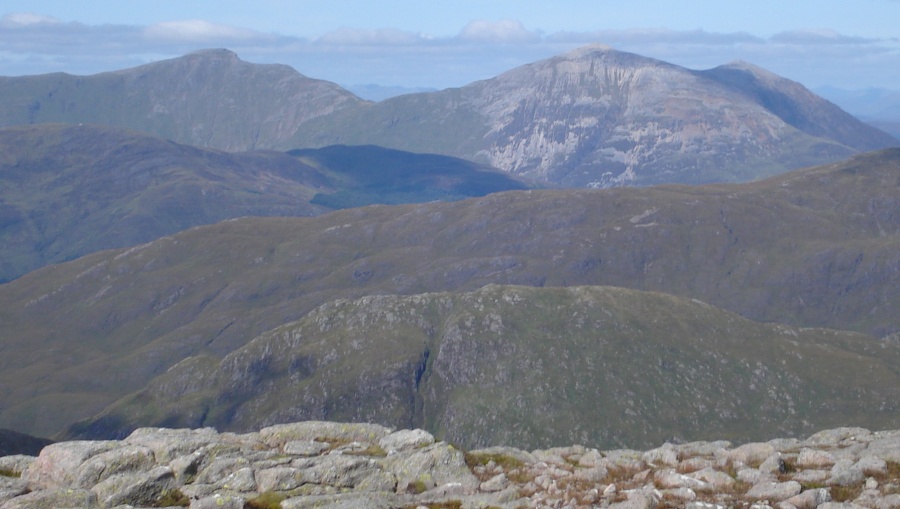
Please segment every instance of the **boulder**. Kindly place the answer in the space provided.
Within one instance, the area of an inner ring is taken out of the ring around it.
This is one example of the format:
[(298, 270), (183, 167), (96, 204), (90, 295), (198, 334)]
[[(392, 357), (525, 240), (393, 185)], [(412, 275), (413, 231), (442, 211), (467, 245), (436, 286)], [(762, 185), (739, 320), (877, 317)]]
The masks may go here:
[(805, 469), (819, 469), (832, 467), (836, 462), (835, 457), (831, 454), (829, 452), (816, 449), (804, 448), (800, 452), (796, 462), (798, 466)]
[(96, 455), (87, 460), (77, 467), (73, 476), (73, 486), (89, 489), (100, 482), (114, 475), (147, 471), (156, 466), (153, 452), (149, 448), (135, 445), (126, 445)]
[(120, 474), (108, 478), (95, 485), (91, 490), (96, 496), (101, 507), (113, 507), (123, 505), (129, 505), (141, 507), (157, 506), (160, 501), (165, 497), (172, 494), (176, 488), (175, 477), (170, 467), (156, 467), (147, 472)]
[(791, 507), (798, 509), (815, 509), (821, 504), (823, 504), (832, 500), (829, 490), (824, 488), (807, 490), (784, 500), (784, 503)]
[(22, 477), (32, 486), (43, 488), (67, 488), (76, 486), (76, 481), (79, 467), (92, 457), (119, 447), (121, 443), (114, 441), (72, 441), (51, 444), (43, 448), (39, 456), (28, 467)]
[(480, 482), (470, 470), (466, 463), (464, 454), (457, 449), (445, 443), (436, 443), (427, 447), (407, 451), (389, 456), (381, 460), (385, 469), (397, 479), (397, 492), (406, 492), (408, 487), (424, 481), (427, 485), (438, 487), (451, 483), (456, 483), (463, 487), (465, 493), (472, 493), (480, 486)]
[(435, 439), (433, 435), (423, 430), (418, 429), (414, 430), (401, 430), (394, 432), (378, 441), (378, 445), (389, 455), (402, 451), (430, 446), (435, 443)]
[(736, 463), (748, 466), (757, 467), (761, 464), (768, 458), (777, 452), (773, 445), (766, 443), (748, 443), (731, 450), (726, 453), (726, 457)]
[(802, 487), (797, 481), (789, 481), (785, 482), (766, 482), (755, 485), (746, 492), (746, 497), (750, 499), (757, 500), (782, 501), (797, 495), (801, 492)]

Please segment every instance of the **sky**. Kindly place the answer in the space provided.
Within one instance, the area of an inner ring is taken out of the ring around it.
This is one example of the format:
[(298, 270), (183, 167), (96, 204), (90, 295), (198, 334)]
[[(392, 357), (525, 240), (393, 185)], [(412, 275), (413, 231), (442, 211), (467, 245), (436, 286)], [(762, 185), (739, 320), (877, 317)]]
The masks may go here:
[(374, 2), (343, 0), (81, 0), (0, 0), (0, 77), (59, 72), (84, 75), (136, 66), (206, 48), (229, 48), (247, 62), (288, 64), (304, 75), (349, 86), (368, 84), (443, 89), (490, 78), (507, 70), (595, 42), (694, 69), (706, 69), (738, 60), (747, 61), (812, 88), (833, 87), (854, 90), (873, 88), (900, 89), (900, 0), (694, 0), (690, 2), (655, 0), (541, 0), (381, 0)]

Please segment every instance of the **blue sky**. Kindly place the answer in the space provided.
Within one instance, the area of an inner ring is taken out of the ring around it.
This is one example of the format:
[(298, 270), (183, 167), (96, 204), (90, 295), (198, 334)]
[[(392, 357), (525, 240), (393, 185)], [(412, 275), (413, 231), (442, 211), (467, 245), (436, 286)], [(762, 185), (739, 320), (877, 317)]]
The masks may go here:
[(415, 1), (405, 0), (356, 1), (224, 0), (114, 0), (74, 2), (70, 0), (3, 0), (0, 4), (0, 75), (7, 76), (61, 71), (82, 75), (129, 67), (210, 47), (227, 47), (249, 62), (288, 64), (307, 76), (334, 81), (343, 85), (373, 84), (446, 88), (488, 78), (519, 65), (556, 55), (589, 43), (600, 43), (696, 69), (705, 69), (736, 60), (745, 60), (814, 88), (828, 85), (848, 89), (879, 88), (900, 89), (900, 0), (695, 0), (691, 2), (652, 0), (560, 0), (553, 2), (494, 0)]

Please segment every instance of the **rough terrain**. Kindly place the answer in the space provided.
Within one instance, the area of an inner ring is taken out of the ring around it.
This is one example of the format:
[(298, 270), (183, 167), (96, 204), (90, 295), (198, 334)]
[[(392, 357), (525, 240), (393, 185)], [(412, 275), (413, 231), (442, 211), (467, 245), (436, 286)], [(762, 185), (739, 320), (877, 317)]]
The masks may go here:
[(44, 448), (38, 457), (12, 456), (0, 458), (0, 509), (87, 508), (186, 506), (194, 508), (446, 508), (612, 508), (619, 509), (684, 508), (891, 509), (900, 507), (900, 431), (873, 432), (860, 428), (840, 428), (822, 431), (804, 439), (780, 439), (739, 445), (724, 441), (665, 444), (650, 450), (600, 450), (578, 445), (529, 452), (509, 447), (495, 447), (464, 452), (421, 430), (393, 430), (376, 425), (323, 422), (301, 422), (270, 427), (247, 434), (218, 433), (213, 429), (182, 429), (140, 428), (122, 441), (79, 441), (55, 443)]
[[(404, 295), (473, 291), (490, 283), (541, 287), (606, 285), (661, 292), (701, 301), (757, 321), (782, 323), (795, 327), (823, 327), (867, 333), (873, 344), (900, 331), (900, 186), (900, 150), (894, 149), (749, 184), (600, 190), (550, 190), (499, 193), (461, 202), (350, 209), (312, 218), (246, 218), (196, 228), (134, 248), (98, 253), (32, 272), (0, 287), (0, 334), (5, 340), (0, 361), (0, 427), (49, 436), (77, 420), (88, 418), (188, 357), (209, 355), (216, 362), (261, 334), (302, 318), (323, 303), (380, 294)], [(280, 423), (305, 419), (369, 421), (370, 415), (294, 415)], [(853, 422), (866, 428), (897, 427), (892, 423)], [(837, 425), (816, 421), (801, 433)], [(420, 423), (382, 422), (405, 427), (426, 427)], [(652, 327), (650, 312), (635, 321)], [(557, 331), (568, 325), (557, 312)], [(700, 436), (720, 436), (720, 430), (709, 430)], [(276, 422), (253, 423), (251, 429)], [(786, 377), (792, 372), (770, 369)], [(627, 322), (620, 330), (635, 329)]]

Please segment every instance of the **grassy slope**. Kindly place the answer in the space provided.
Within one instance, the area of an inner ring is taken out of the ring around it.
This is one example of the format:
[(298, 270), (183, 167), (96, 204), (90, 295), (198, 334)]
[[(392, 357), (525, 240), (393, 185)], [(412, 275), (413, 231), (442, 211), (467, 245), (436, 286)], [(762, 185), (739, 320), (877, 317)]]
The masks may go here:
[(840, 164), (805, 170), (755, 184), (592, 191), (532, 191), (501, 193), (461, 202), (352, 209), (313, 218), (249, 218), (200, 227), (136, 248), (94, 254), (72, 262), (42, 269), (0, 287), (0, 384), (9, 390), (0, 397), (0, 426), (48, 436), (77, 419), (88, 417), (188, 356), (208, 354), (222, 357), (265, 331), (297, 319), (326, 301), (380, 293), (406, 294), (474, 289), (492, 282), (542, 286), (610, 285), (660, 291), (698, 299), (757, 320), (856, 330), (880, 336), (897, 330), (900, 248), (899, 150), (868, 154)]
[(712, 435), (742, 441), (773, 436), (804, 436), (817, 428), (857, 424), (875, 429), (890, 426), (900, 416), (900, 343), (881, 343), (861, 334), (753, 322), (696, 301), (655, 293), (607, 287), (536, 288), (489, 285), (473, 293), (368, 297), (325, 304), (302, 319), (267, 332), (217, 363), (208, 357), (188, 359), (151, 382), (147, 388), (107, 409), (101, 418), (76, 427), (86, 436), (123, 435), (140, 425), (214, 426), (220, 429), (249, 430), (265, 425), (301, 419), (371, 421), (397, 427), (425, 427), (439, 436), (468, 448), (501, 444), (532, 448), (577, 443), (605, 447), (645, 447), (669, 439), (698, 440)]

